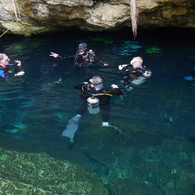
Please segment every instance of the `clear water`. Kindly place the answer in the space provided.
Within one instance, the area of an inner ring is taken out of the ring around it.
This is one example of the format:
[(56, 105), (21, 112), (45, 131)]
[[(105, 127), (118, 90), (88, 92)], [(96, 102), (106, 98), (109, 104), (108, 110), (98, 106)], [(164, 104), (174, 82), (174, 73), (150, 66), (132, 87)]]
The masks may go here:
[[(1, 146), (9, 149), (27, 151), (42, 151), (63, 159), (65, 158), (60, 151), (67, 147), (69, 140), (60, 136), (71, 118), (77, 114), (77, 110), (82, 101), (79, 98), (80, 92), (74, 89), (74, 86), (82, 82), (83, 78), (82, 73), (78, 72), (68, 77), (63, 83), (54, 85), (55, 81), (72, 66), (72, 62), (66, 61), (59, 61), (49, 56), (51, 51), (64, 55), (66, 54), (71, 55), (75, 54), (77, 46), (81, 42), (87, 42), (89, 49), (94, 49), (99, 59), (108, 63), (109, 67), (105, 68), (100, 65), (93, 68), (93, 75), (99, 75), (104, 79), (105, 87), (108, 88), (113, 83), (117, 84), (122, 77), (117, 68), (119, 64), (128, 63), (134, 56), (142, 56), (144, 63), (152, 72), (152, 76), (144, 83), (140, 86), (135, 88), (121, 101), (118, 96), (112, 97), (112, 108), (111, 112), (110, 123), (114, 123), (115, 119), (120, 121), (117, 127), (122, 129), (129, 136), (130, 130), (123, 124), (135, 124), (154, 133), (159, 132), (165, 132), (182, 136), (190, 133), (195, 130), (194, 120), (195, 116), (195, 101), (194, 97), (195, 89), (195, 81), (185, 81), (183, 76), (190, 75), (190, 71), (195, 65), (195, 60), (188, 57), (195, 54), (195, 41), (194, 37), (195, 31), (190, 29), (159, 29), (157, 30), (139, 30), (137, 40), (133, 40), (131, 31), (124, 31), (113, 33), (76, 33), (78, 34), (66, 33), (35, 36), (28, 38), (18, 36), (4, 35), (0, 40), (1, 52), (7, 54), (11, 60), (21, 60), (26, 74), (23, 77), (10, 79), (10, 83), (1, 79), (0, 93), (1, 119)], [(90, 125), (91, 116), (86, 112), (81, 119), (79, 125), (79, 132), (84, 131), (86, 127)], [(21, 141), (13, 146), (14, 140), (19, 140)], [(76, 142), (79, 143), (79, 134)], [(98, 116), (101, 121), (101, 115)], [(24, 144), (26, 148), (22, 148)]]

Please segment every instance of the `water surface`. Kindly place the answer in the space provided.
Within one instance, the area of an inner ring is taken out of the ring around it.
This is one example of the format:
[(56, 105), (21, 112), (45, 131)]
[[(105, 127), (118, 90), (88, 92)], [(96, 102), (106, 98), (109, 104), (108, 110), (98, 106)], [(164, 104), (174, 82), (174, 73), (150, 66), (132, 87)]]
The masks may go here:
[[(93, 116), (86, 112), (82, 117), (79, 124), (79, 129), (74, 143), (70, 144), (69, 139), (61, 136), (70, 118), (77, 114), (77, 109), (82, 102), (79, 97), (81, 93), (73, 88), (84, 80), (81, 71), (70, 76), (60, 84), (53, 84), (57, 79), (72, 66), (72, 62), (68, 61), (59, 61), (49, 56), (51, 51), (64, 55), (66, 54), (71, 55), (75, 54), (77, 46), (81, 42), (86, 42), (89, 49), (93, 49), (99, 59), (108, 63), (110, 67), (104, 67), (100, 64), (97, 66), (93, 67), (93, 75), (99, 75), (103, 78), (105, 87), (109, 88), (112, 83), (118, 84), (122, 77), (117, 68), (119, 64), (128, 63), (134, 56), (142, 56), (145, 65), (152, 71), (152, 76), (145, 83), (132, 89), (122, 101), (118, 96), (112, 97), (112, 107), (110, 120), (110, 124), (115, 125), (122, 130), (125, 134), (121, 136), (119, 132), (112, 129), (106, 131), (110, 131), (108, 136), (112, 136), (112, 140), (118, 138), (118, 142), (106, 142), (102, 147), (106, 150), (112, 152), (112, 148), (108, 148), (109, 144), (113, 147), (122, 146), (125, 139), (125, 147), (130, 147), (133, 145), (138, 148), (137, 142), (147, 143), (148, 147), (162, 143), (163, 139), (175, 136), (183, 137), (184, 140), (188, 135), (192, 136), (195, 129), (194, 121), (195, 99), (194, 100), (195, 85), (195, 81), (186, 81), (183, 76), (190, 75), (190, 71), (195, 65), (195, 59), (188, 57), (195, 55), (195, 47), (194, 30), (188, 29), (159, 29), (157, 30), (139, 30), (137, 39), (134, 41), (131, 32), (126, 31), (113, 33), (64, 33), (27, 37), (4, 35), (0, 40), (1, 44), (1, 52), (7, 54), (12, 61), (16, 59), (22, 61), (22, 66), (26, 74), (22, 77), (12, 79), (8, 82), (1, 80), (0, 93), (1, 119), (1, 147), (12, 150), (35, 152), (45, 152), (55, 157), (62, 159), (79, 160), (68, 156), (64, 156), (63, 151), (68, 149), (71, 154), (74, 148), (78, 151), (87, 155), (89, 161), (85, 164), (92, 164), (98, 167), (98, 163), (95, 160), (106, 163), (107, 159), (101, 160), (101, 154), (97, 152), (97, 157), (88, 156), (95, 151), (89, 149), (83, 151), (84, 146), (89, 140), (85, 135), (86, 132), (93, 136), (95, 130), (86, 131), (86, 128), (91, 127), (98, 130), (100, 134), (105, 132), (105, 128), (101, 128), (101, 115)], [(134, 135), (134, 142), (127, 141)], [(139, 132), (138, 136), (135, 132)], [(100, 140), (96, 140), (98, 144)]]

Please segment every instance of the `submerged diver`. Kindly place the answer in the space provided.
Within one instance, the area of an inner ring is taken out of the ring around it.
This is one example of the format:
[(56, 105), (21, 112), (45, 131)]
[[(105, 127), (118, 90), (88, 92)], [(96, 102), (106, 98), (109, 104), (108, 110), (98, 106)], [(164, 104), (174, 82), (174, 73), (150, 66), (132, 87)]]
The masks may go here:
[(58, 81), (59, 83), (63, 80), (68, 76), (74, 73), (80, 69), (82, 69), (84, 77), (85, 77), (85, 81), (89, 81), (90, 76), (91, 72), (91, 68), (92, 64), (100, 62), (103, 63), (104, 66), (108, 66), (108, 64), (102, 61), (100, 61), (97, 59), (93, 50), (90, 50), (88, 51), (86, 43), (80, 43), (78, 46), (76, 54), (72, 56), (67, 56), (63, 57), (56, 53), (51, 52), (50, 56), (52, 56), (55, 58), (59, 58), (57, 59), (64, 60), (69, 59), (73, 61), (74, 61), (74, 65), (70, 68), (70, 70), (60, 77)]
[(11, 77), (17, 76), (21, 76), (25, 74), (25, 73), (22, 69), (21, 65), (21, 61), (16, 60), (15, 59), (14, 64), (9, 64), (10, 59), (9, 59), (7, 55), (3, 53), (0, 53), (0, 77), (5, 79), (7, 80)]
[[(135, 85), (139, 85), (143, 83), (147, 78), (151, 76), (152, 72), (145, 66), (141, 65), (143, 64), (143, 60), (142, 58), (138, 56), (139, 57), (134, 57), (130, 62), (130, 64), (127, 64), (119, 65), (118, 68), (119, 69), (121, 73), (125, 75), (121, 81), (120, 82), (119, 86), (121, 90), (125, 93), (132, 90), (133, 89), (130, 85), (130, 84)], [(121, 99), (127, 94), (121, 96), (120, 95)]]
[(190, 81), (195, 80), (195, 69), (194, 67), (191, 71), (191, 72), (193, 76), (189, 76), (183, 77), (187, 80)]
[(70, 120), (69, 121), (69, 125), (62, 134), (64, 136), (70, 137), (72, 142), (73, 141), (74, 133), (77, 129), (79, 120), (84, 112), (85, 112), (88, 107), (88, 109), (90, 114), (97, 114), (102, 108), (102, 120), (103, 118), (102, 126), (105, 127), (112, 127), (120, 131), (118, 132), (122, 133), (120, 129), (118, 129), (114, 126), (110, 125), (108, 122), (110, 116), (110, 112), (111, 108), (110, 103), (111, 97), (109, 96), (116, 95), (121, 95), (125, 94), (121, 91), (117, 85), (113, 84), (111, 86), (112, 89), (104, 89), (103, 86), (103, 82), (102, 78), (98, 76), (94, 76), (93, 78), (88, 81), (90, 82), (85, 82), (81, 84), (74, 87), (74, 88), (79, 90), (83, 93), (81, 95), (81, 99), (83, 99), (83, 104), (79, 107), (77, 115)]

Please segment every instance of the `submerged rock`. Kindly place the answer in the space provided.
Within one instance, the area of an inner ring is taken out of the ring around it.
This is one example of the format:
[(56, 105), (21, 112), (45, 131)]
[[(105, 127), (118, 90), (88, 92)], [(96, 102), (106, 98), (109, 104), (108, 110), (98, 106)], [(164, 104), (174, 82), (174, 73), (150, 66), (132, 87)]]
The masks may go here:
[(48, 194), (66, 194), (101, 195), (108, 195), (107, 189), (103, 185), (101, 180), (98, 175), (90, 173), (91, 172), (84, 171), (82, 166), (72, 163), (69, 161), (57, 160), (44, 153), (25, 153), (5, 150), (1, 148), (0, 151), (0, 190), (8, 194)]
[(58, 118), (63, 119), (68, 119), (69, 117), (70, 116), (66, 113), (61, 112), (57, 112), (56, 115)]
[(6, 129), (5, 131), (6, 133), (10, 133), (13, 134), (18, 132), (20, 130), (16, 129)]
[(19, 122), (14, 122), (16, 123), (12, 123), (10, 124), (18, 128), (19, 129), (24, 130), (28, 127), (24, 124)]

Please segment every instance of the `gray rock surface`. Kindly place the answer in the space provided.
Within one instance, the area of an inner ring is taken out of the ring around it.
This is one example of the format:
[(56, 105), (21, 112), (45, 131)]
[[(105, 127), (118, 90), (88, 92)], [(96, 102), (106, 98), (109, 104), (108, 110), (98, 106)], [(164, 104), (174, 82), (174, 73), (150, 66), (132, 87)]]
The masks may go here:
[[(15, 0), (11, 1), (1, 0), (0, 7), (0, 31), (3, 32), (8, 29), (15, 34), (20, 34), (28, 36), (32, 34), (39, 34), (47, 32), (52, 32), (56, 31), (69, 30), (75, 27), (85, 31), (101, 31), (110, 30), (115, 31), (127, 27), (131, 28), (130, 11), (130, 5), (128, 0), (69, 0), (21, 0), (23, 1)], [(195, 28), (195, 3), (191, 0), (137, 0), (137, 4), (139, 12), (138, 28), (165, 27), (170, 27)], [(17, 21), (17, 17), (22, 20)]]

